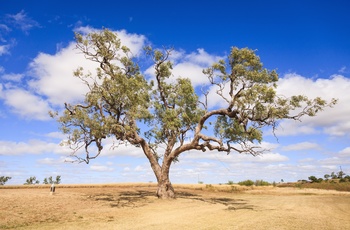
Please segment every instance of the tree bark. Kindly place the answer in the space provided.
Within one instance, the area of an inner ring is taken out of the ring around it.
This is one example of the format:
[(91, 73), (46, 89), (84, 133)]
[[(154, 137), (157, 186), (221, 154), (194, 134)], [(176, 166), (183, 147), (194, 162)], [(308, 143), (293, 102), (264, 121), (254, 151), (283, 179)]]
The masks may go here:
[(158, 185), (157, 194), (158, 198), (163, 199), (176, 199), (175, 192), (171, 183), (169, 179), (168, 175), (163, 175), (161, 180), (159, 182), (158, 180)]

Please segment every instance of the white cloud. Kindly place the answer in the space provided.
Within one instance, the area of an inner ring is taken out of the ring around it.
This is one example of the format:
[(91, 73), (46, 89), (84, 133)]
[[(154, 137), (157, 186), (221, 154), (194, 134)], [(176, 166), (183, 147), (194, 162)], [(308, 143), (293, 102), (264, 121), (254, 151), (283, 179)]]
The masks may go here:
[(186, 56), (186, 60), (187, 59), (192, 62), (204, 65), (204, 66), (208, 66), (208, 67), (222, 59), (224, 59), (227, 57), (219, 56), (212, 55), (208, 53), (203, 49), (201, 48), (199, 49), (197, 49), (197, 54), (196, 52), (192, 52), (192, 53)]
[(314, 80), (306, 78), (296, 74), (287, 74), (279, 80), (277, 90), (278, 94), (289, 97), (293, 95), (304, 95), (310, 98), (314, 98), (318, 96), (328, 101), (334, 98), (338, 99), (338, 103), (332, 108), (327, 108), (315, 117), (306, 117), (302, 118), (302, 122), (285, 121), (281, 122), (281, 128), (277, 129), (276, 134), (279, 136), (287, 135), (308, 134), (316, 133), (321, 131), (327, 134), (336, 136), (347, 135), (350, 131), (350, 125), (348, 117), (350, 113), (350, 108), (348, 105), (350, 101), (350, 95), (348, 91), (350, 87), (350, 79), (340, 75), (333, 75), (328, 79), (318, 79)]
[(109, 172), (114, 171), (114, 168), (103, 165), (97, 164), (93, 164), (95, 165), (91, 165), (90, 168), (92, 171), (105, 172)]
[(0, 84), (0, 99), (3, 99), (4, 97), (3, 86), (4, 85)]
[(6, 105), (10, 106), (13, 112), (27, 119), (47, 120), (50, 119), (48, 112), (51, 109), (48, 103), (40, 97), (25, 90), (17, 88), (14, 89), (4, 90), (2, 98), (3, 97)]
[(287, 151), (296, 151), (305, 150), (316, 149), (320, 149), (320, 146), (316, 143), (306, 142), (302, 142), (300, 143), (288, 145), (283, 147), (282, 150)]
[[(30, 65), (32, 72), (35, 77), (29, 84), (31, 88), (35, 89), (39, 93), (47, 97), (48, 97), (49, 102), (55, 105), (61, 105), (65, 102), (81, 101), (83, 98), (88, 89), (87, 86), (82, 83), (80, 79), (73, 77), (73, 71), (79, 67), (83, 67), (85, 71), (94, 74), (98, 64), (85, 59), (83, 55), (79, 54), (77, 49), (75, 49), (75, 43), (71, 42), (68, 46), (62, 49), (57, 53), (53, 55), (42, 53), (39, 54)], [(127, 45), (131, 50), (133, 54), (139, 54), (142, 50), (145, 40), (146, 40), (144, 36), (135, 34), (129, 34), (124, 30), (120, 31), (116, 31), (123, 44)], [(89, 32), (96, 31), (95, 29), (88, 27), (81, 27), (76, 30), (83, 32)]]
[[(5, 104), (11, 107), (12, 111), (28, 119), (32, 119), (45, 120), (49, 119), (48, 111), (52, 110), (51, 106), (58, 107), (62, 107), (64, 102), (74, 102), (81, 101), (89, 88), (81, 82), (81, 80), (73, 76), (73, 72), (79, 67), (83, 67), (86, 73), (90, 72), (94, 74), (98, 64), (85, 59), (83, 55), (78, 53), (78, 51), (75, 47), (75, 43), (71, 42), (67, 47), (63, 48), (53, 55), (41, 53), (29, 64), (29, 73), (34, 77), (27, 83), (27, 87), (20, 84), (20, 80), (23, 78), (23, 74), (8, 74), (3, 76), (4, 80), (10, 81), (13, 83), (7, 83), (5, 88), (1, 85), (1, 92), (0, 96), (5, 100)], [(139, 55), (147, 39), (142, 35), (130, 34), (124, 30), (117, 31), (122, 43), (128, 46), (134, 55)], [(23, 11), (18, 15), (13, 17), (20, 21), (26, 16)], [(95, 30), (89, 27), (81, 27), (80, 30), (90, 32)], [(12, 85), (17, 83), (18, 86)], [(28, 88), (25, 91), (24, 87)]]
[[(24, 74), (18, 74), (12, 73), (10, 74), (6, 74), (2, 75), (2, 79), (10, 81), (18, 82), (22, 81), (21, 80), (24, 76)], [(1, 74), (1, 70), (0, 72)]]
[[(209, 83), (207, 76), (202, 73), (203, 69), (207, 68), (224, 57), (212, 55), (208, 54), (204, 49), (198, 49), (198, 51), (187, 54), (182, 50), (178, 51), (176, 50), (172, 51), (171, 55), (168, 59), (174, 62), (173, 67), (172, 73), (175, 78), (181, 77), (190, 79), (194, 87), (196, 87), (205, 84), (205, 85)], [(149, 76), (154, 77), (154, 67), (149, 67), (144, 73)], [(170, 81), (174, 81), (174, 79), (170, 79)]]
[(67, 136), (61, 132), (51, 132), (45, 135), (46, 136), (51, 138), (63, 140), (67, 138)]
[[(275, 131), (275, 134), (278, 136), (297, 135), (305, 135), (316, 134), (320, 132), (314, 127), (303, 122), (290, 120), (285, 120), (281, 122)], [(272, 131), (270, 132), (266, 132), (266, 134), (268, 134), (272, 135)]]
[(140, 157), (144, 157), (144, 155), (142, 149), (131, 145), (129, 144), (118, 144), (118, 142), (113, 138), (109, 138), (103, 141), (104, 145), (104, 149), (103, 149), (101, 154), (102, 154), (105, 156), (125, 156)]
[[(338, 103), (332, 108), (326, 108), (314, 117), (303, 117), (301, 121), (285, 120), (281, 121), (279, 126), (275, 132), (276, 136), (299, 135), (303, 134), (305, 135), (321, 133), (337, 136), (349, 135), (350, 131), (350, 122), (348, 114), (350, 114), (350, 106), (348, 106), (350, 99), (350, 95), (348, 92), (350, 88), (350, 79), (340, 75), (333, 75), (328, 79), (319, 79), (313, 80), (294, 73), (285, 75), (278, 81), (277, 94), (290, 97), (294, 95), (304, 95), (313, 98), (320, 97), (329, 102), (334, 98), (338, 99)], [(209, 108), (226, 107), (227, 103), (224, 99), (217, 94), (218, 87), (214, 86), (209, 88), (208, 103)], [(224, 87), (223, 94), (228, 97), (228, 87)], [(204, 101), (204, 97), (201, 97), (201, 101)], [(273, 134), (270, 130), (268, 133)]]
[(184, 154), (180, 157), (186, 160), (196, 159), (221, 161), (229, 164), (230, 163), (240, 163), (247, 162), (260, 163), (277, 162), (281, 162), (288, 161), (288, 157), (280, 154), (278, 153), (266, 153), (259, 155), (255, 157), (249, 154), (240, 154), (233, 152), (228, 155), (224, 153), (212, 152), (208, 152), (192, 151), (188, 154)]
[(350, 147), (348, 147), (344, 149), (339, 152), (339, 156), (342, 157), (350, 157)]
[(58, 160), (58, 159), (46, 157), (46, 158), (41, 159), (37, 160), (38, 163), (46, 165), (55, 165), (65, 162), (61, 159)]
[(38, 93), (47, 97), (49, 102), (55, 105), (63, 105), (64, 102), (68, 102), (79, 101), (83, 99), (85, 94), (88, 90), (87, 86), (82, 83), (81, 80), (73, 76), (73, 72), (80, 66), (84, 68), (88, 71), (94, 72), (94, 69), (98, 66), (96, 63), (86, 60), (83, 55), (78, 55), (77, 51), (75, 48), (75, 43), (72, 42), (65, 48), (54, 55), (52, 55), (41, 53), (36, 57), (30, 65), (31, 71), (35, 78), (29, 82), (29, 86)]
[(33, 139), (26, 142), (1, 141), (0, 142), (0, 155), (18, 155), (33, 154), (37, 155), (47, 153), (64, 154), (68, 155), (70, 153), (69, 149), (59, 146), (59, 144), (55, 143), (47, 142), (40, 140)]
[(9, 53), (10, 45), (0, 45), (0, 56), (5, 55), (3, 54), (8, 54)]
[(282, 155), (278, 153), (265, 153), (260, 155), (259, 155), (251, 160), (252, 162), (261, 163), (284, 162), (289, 160), (290, 159), (286, 156)]
[[(122, 46), (126, 46), (130, 49), (131, 53), (135, 56), (139, 56), (142, 52), (146, 41), (146, 37), (144, 35), (134, 34), (129, 33), (125, 30), (121, 30), (117, 31), (112, 31), (117, 33), (117, 35), (120, 40)], [(102, 31), (88, 26), (84, 27), (82, 26), (77, 28), (74, 30), (84, 35), (90, 33)]]
[(36, 27), (40, 27), (39, 23), (36, 21), (27, 16), (27, 15), (23, 10), (16, 14), (7, 14), (6, 17), (10, 24), (11, 25), (21, 30), (25, 33), (28, 33), (28, 31)]

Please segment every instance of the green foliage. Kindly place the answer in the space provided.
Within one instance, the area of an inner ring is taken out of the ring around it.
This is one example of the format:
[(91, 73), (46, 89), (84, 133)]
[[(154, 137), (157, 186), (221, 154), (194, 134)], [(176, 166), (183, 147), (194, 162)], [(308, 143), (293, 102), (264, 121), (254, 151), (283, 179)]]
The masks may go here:
[(54, 181), (52, 177), (53, 176), (47, 177), (49, 178), (44, 178), (43, 183), (44, 184), (60, 184), (61, 180), (61, 176), (59, 174)]
[(246, 181), (242, 181), (238, 182), (239, 185), (250, 186), (254, 185), (254, 181), (250, 180), (244, 180)]
[(37, 180), (35, 176), (28, 178), (24, 184), (25, 185), (33, 185), (41, 183), (38, 181), (40, 180)]
[(308, 179), (312, 182), (318, 182), (318, 179), (314, 176), (309, 176)]
[[(331, 172), (331, 174), (325, 174), (324, 176), (325, 180), (322, 179), (324, 178), (317, 178), (314, 176), (312, 176), (308, 177), (309, 181), (313, 183), (320, 183), (324, 181), (327, 182), (330, 180), (330, 182), (334, 183), (336, 181), (334, 180), (339, 180), (339, 182), (350, 182), (350, 176), (345, 174), (341, 169), (339, 172), (335, 173), (336, 172)], [(332, 179), (329, 179), (330, 178)]]
[(254, 185), (257, 186), (267, 186), (272, 185), (268, 182), (263, 180), (256, 180), (255, 182), (252, 180), (246, 180), (238, 182), (239, 185), (250, 186)]
[(302, 189), (307, 188), (323, 189), (328, 190), (346, 191), (350, 192), (350, 182), (345, 182), (339, 183), (333, 180), (329, 180), (328, 182), (325, 181), (321, 183), (287, 183), (279, 184), (278, 187), (294, 187)]
[(227, 184), (229, 185), (233, 185), (234, 183), (234, 182), (229, 180)]
[(329, 174), (325, 174), (324, 177), (326, 181), (331, 177)]
[(256, 180), (254, 184), (256, 186), (267, 186), (272, 185), (268, 182), (263, 180)]
[(57, 174), (56, 179), (54, 183), (56, 184), (60, 184), (61, 182), (61, 177), (62, 176), (58, 175)]
[(6, 182), (12, 178), (8, 176), (0, 176), (0, 185), (5, 185)]

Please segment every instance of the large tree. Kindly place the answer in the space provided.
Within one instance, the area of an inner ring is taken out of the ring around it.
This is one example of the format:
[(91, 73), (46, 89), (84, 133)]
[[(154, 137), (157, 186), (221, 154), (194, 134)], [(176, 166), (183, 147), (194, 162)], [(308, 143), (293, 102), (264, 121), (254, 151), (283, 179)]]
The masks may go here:
[[(188, 78), (172, 76), (171, 49), (155, 50), (150, 47), (145, 48), (146, 55), (153, 61), (154, 77), (147, 78), (142, 74), (129, 49), (122, 45), (116, 34), (106, 29), (85, 35), (77, 33), (75, 37), (78, 49), (90, 60), (99, 64), (96, 73), (87, 73), (80, 67), (73, 74), (89, 87), (84, 100), (78, 104), (65, 104), (64, 114), (56, 115), (62, 131), (69, 136), (67, 143), (73, 150), (72, 155), (80, 162), (86, 163), (100, 155), (103, 148), (103, 140), (107, 138), (115, 138), (117, 142), (127, 143), (140, 148), (149, 161), (158, 183), (157, 196), (161, 198), (175, 198), (175, 193), (169, 178), (170, 167), (182, 153), (192, 150), (246, 153), (256, 156), (264, 151), (258, 146), (263, 137), (262, 128), (269, 126), (275, 129), (279, 121), (283, 119), (299, 120), (303, 116), (314, 116), (325, 107), (333, 105), (335, 100), (328, 103), (320, 98), (311, 99), (300, 95), (287, 98), (276, 94), (278, 73), (265, 69), (255, 52), (247, 48), (240, 49), (233, 47), (226, 60), (221, 60), (202, 72), (208, 77), (208, 85), (196, 89)], [(209, 91), (216, 87), (216, 93), (227, 105), (220, 107), (208, 107)], [(84, 150), (84, 155), (79, 155), (80, 150)]]

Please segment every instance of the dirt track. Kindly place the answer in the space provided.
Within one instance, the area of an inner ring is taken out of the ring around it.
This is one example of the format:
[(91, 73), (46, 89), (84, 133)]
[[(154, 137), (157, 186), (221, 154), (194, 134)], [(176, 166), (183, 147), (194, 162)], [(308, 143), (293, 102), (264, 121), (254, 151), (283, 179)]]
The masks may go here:
[(154, 196), (155, 186), (142, 184), (144, 185), (117, 185), (104, 187), (100, 186), (85, 188), (68, 188), (58, 187), (54, 195), (49, 195), (49, 188), (38, 188), (0, 189), (0, 229), (88, 229), (206, 229), (343, 229), (350, 229), (350, 193), (307, 189), (277, 188), (271, 187), (237, 192), (221, 192), (224, 185), (207, 188), (203, 186), (175, 186), (178, 196), (177, 200), (167, 201), (158, 199)]

